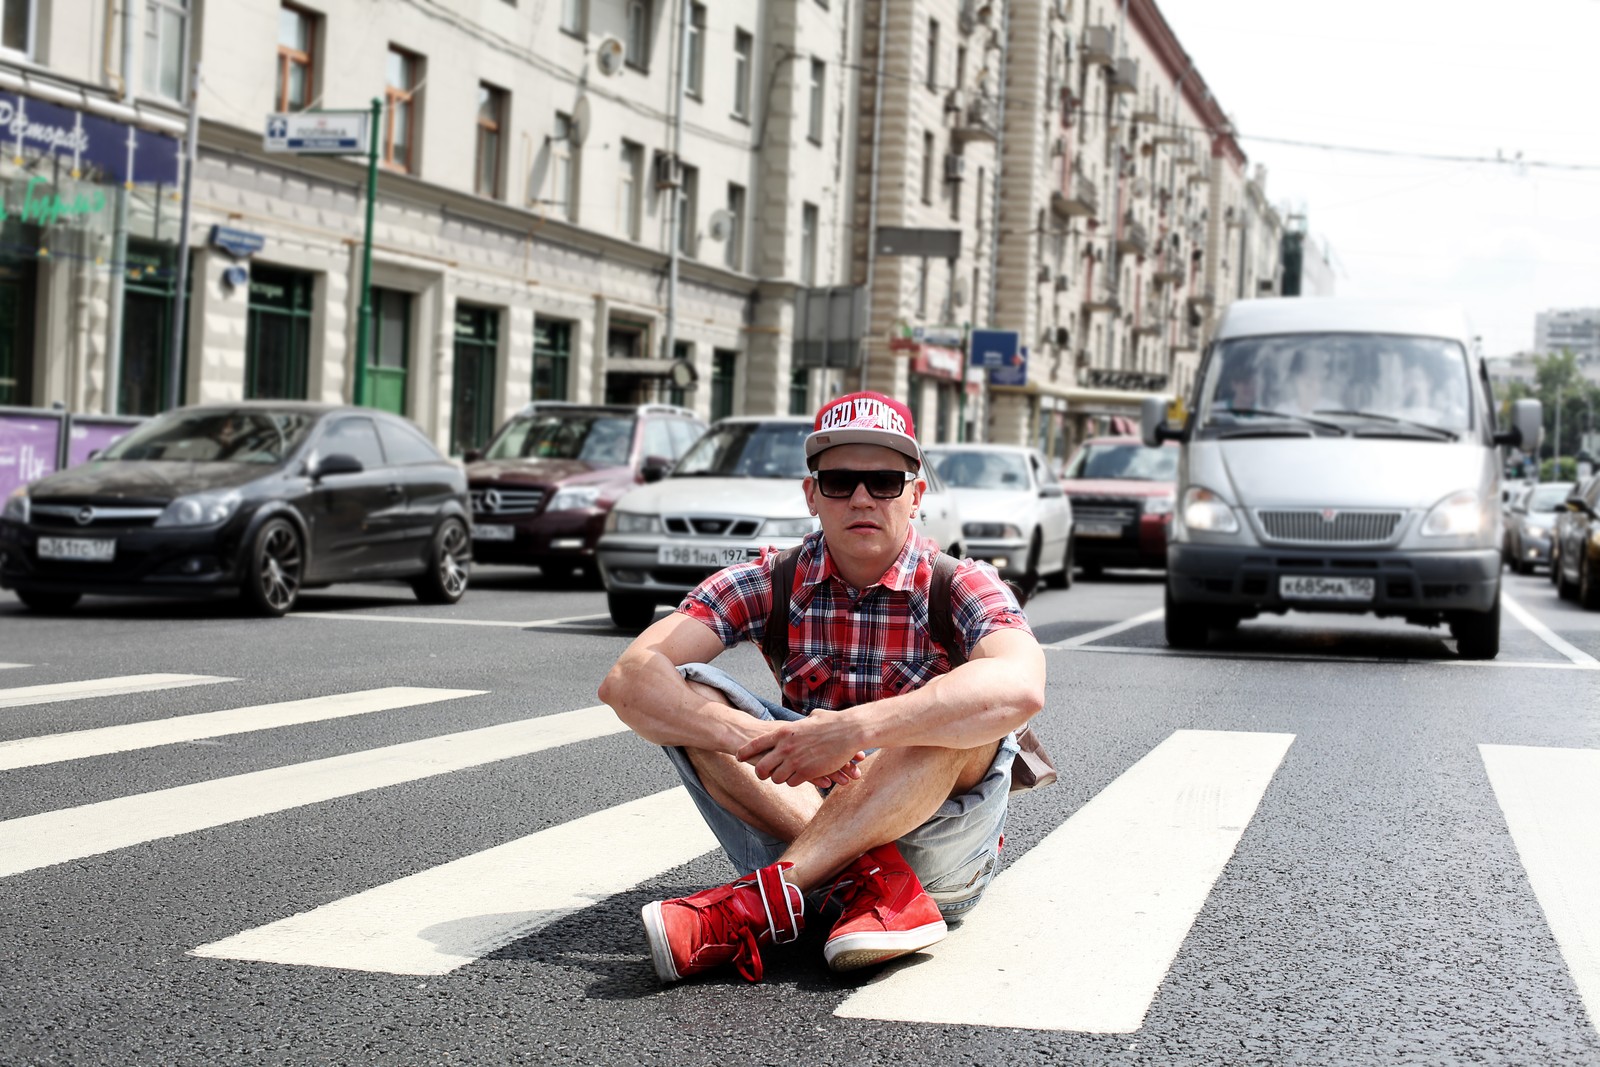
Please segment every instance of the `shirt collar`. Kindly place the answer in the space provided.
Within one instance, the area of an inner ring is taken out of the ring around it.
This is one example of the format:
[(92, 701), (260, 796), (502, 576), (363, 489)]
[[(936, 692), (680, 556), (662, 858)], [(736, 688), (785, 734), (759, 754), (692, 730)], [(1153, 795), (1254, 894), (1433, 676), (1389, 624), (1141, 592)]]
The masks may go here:
[[(897, 591), (910, 590), (914, 585), (917, 568), (929, 546), (917, 535), (914, 527), (910, 527), (897, 557), (874, 585)], [(802, 574), (802, 583), (810, 587), (831, 578), (837, 578), (841, 584), (847, 584), (835, 567), (831, 554), (827, 552), (824, 538), (820, 531), (809, 536), (815, 539), (812, 556)]]

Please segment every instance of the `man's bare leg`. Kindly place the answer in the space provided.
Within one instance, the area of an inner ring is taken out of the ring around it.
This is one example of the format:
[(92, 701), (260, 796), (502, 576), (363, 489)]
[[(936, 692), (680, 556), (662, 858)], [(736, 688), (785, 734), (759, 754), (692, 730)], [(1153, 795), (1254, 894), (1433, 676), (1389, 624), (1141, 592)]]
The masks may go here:
[[(684, 749), (707, 792), (717, 804), (749, 825), (785, 842), (793, 842), (810, 822), (822, 805), (822, 795), (809, 784), (792, 787), (758, 779), (753, 767), (725, 753), (691, 748)], [(710, 685), (688, 680), (689, 687), (707, 700), (728, 703), (723, 693)]]

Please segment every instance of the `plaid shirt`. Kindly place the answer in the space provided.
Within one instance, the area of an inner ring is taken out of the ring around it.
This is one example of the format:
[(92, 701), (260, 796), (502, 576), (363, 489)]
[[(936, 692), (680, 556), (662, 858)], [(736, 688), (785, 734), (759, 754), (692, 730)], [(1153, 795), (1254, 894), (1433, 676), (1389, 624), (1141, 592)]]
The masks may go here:
[[(770, 664), (791, 706), (807, 714), (818, 708), (836, 710), (907, 692), (950, 670), (949, 657), (930, 634), (928, 601), (936, 544), (912, 530), (896, 559), (876, 584), (860, 591), (851, 590), (836, 570), (819, 531), (807, 536), (797, 561), (795, 588), (790, 599), (790, 650), (785, 664)], [(759, 561), (733, 565), (713, 575), (685, 597), (678, 610), (711, 628), (728, 648), (743, 640), (762, 644), (772, 606), (772, 569), (777, 553), (768, 549)], [(1006, 628), (1032, 633), (1014, 596), (989, 564), (964, 560), (953, 577), (951, 593), (955, 631), (964, 639), (966, 655), (988, 634)]]

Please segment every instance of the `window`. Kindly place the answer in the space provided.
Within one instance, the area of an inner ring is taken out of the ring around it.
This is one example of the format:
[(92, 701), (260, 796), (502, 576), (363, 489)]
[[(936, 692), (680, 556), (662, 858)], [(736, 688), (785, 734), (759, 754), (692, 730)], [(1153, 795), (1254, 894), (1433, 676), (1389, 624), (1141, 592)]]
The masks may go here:
[(801, 243), (800, 254), (800, 277), (803, 285), (812, 287), (816, 285), (817, 246), (819, 222), (819, 211), (816, 205), (804, 203), (802, 209)]
[(545, 199), (547, 205), (555, 216), (571, 220), (576, 219), (578, 194), (576, 148), (572, 136), (574, 127), (571, 117), (558, 112), (556, 116), (555, 129), (551, 142), (551, 165), (549, 171), (549, 190)]
[(408, 389), (409, 355), (411, 344), (412, 293), (374, 286), (371, 291), (372, 313), (372, 339), (369, 360), (364, 377), (365, 394), (360, 403), (397, 414), (405, 414)]
[(789, 401), (788, 410), (790, 415), (805, 415), (811, 412), (808, 396), (809, 388), (809, 372), (807, 368), (797, 367), (791, 371), (789, 390)]
[(962, 182), (949, 171), (949, 160), (956, 157), (946, 156), (946, 183), (949, 201), (949, 216), (952, 221), (959, 221), (961, 216), (962, 202)]
[(495, 422), (496, 374), (500, 312), (495, 308), (458, 303), (455, 312), (455, 336), (451, 419), (451, 453), (458, 454), (482, 446), (492, 438)]
[(916, 301), (917, 314), (919, 318), (925, 319), (927, 315), (929, 284), (929, 260), (925, 257), (920, 260), (920, 266), (918, 275)]
[(931, 206), (933, 195), (933, 162), (935, 147), (935, 138), (931, 132), (924, 132), (921, 177), (921, 198), (923, 203)]
[(419, 56), (391, 46), (388, 55), (385, 96), (386, 110), (383, 162), (392, 169), (410, 173), (416, 170), (414, 151), (417, 130), (416, 113), (421, 75), (422, 60)]
[(624, 140), (622, 144), (618, 194), (618, 227), (628, 239), (638, 241), (641, 237), (642, 194), (645, 151), (641, 145)]
[(738, 118), (748, 120), (750, 111), (750, 91), (753, 57), (753, 36), (744, 30), (736, 30), (734, 47), (735, 55), (733, 115)]
[(698, 231), (698, 169), (686, 165), (681, 168), (681, 182), (677, 190), (678, 202), (677, 233), (678, 249), (681, 254), (691, 257), (695, 255)]
[(568, 400), (568, 386), (571, 351), (572, 325), (568, 323), (536, 318), (534, 325), (534, 347), (532, 400)]
[(713, 354), (710, 394), (711, 418), (716, 420), (733, 414), (734, 388), (738, 352), (718, 349)]
[(244, 392), (245, 399), (305, 399), (311, 340), (311, 323), (313, 311), (313, 280), (310, 274), (278, 269), (262, 264), (250, 268)]
[(360, 462), (366, 470), (387, 466), (373, 420), (367, 417), (352, 417), (338, 420), (329, 426), (318, 445), (317, 452), (324, 457), (336, 454), (351, 455)]
[(704, 47), (706, 24), (706, 9), (703, 4), (691, 2), (689, 6), (684, 79), (686, 93), (699, 100), (703, 93)]
[(958, 45), (956, 52), (955, 79), (953, 89), (964, 89), (966, 84), (968, 55), (965, 45)]
[[(187, 5), (181, 0), (146, 0), (144, 15), (145, 53), (144, 66), (144, 90), (175, 100), (183, 100), (185, 86)], [(11, 0), (6, 0), (8, 19)]]
[(746, 191), (742, 186), (730, 183), (728, 187), (726, 210), (731, 218), (731, 223), (727, 237), (724, 243), (724, 261), (726, 266), (733, 271), (742, 269), (742, 257), (745, 227), (744, 219), (745, 215)]
[(823, 138), (826, 66), (824, 61), (813, 59), (810, 65), (810, 86), (808, 136), (812, 142), (821, 145)]
[(501, 197), (502, 148), (507, 96), (505, 91), (481, 82), (478, 88), (477, 146), (475, 176), (475, 191), (477, 195), (494, 198)]
[(651, 42), (652, 0), (627, 0), (626, 19), (625, 61), (630, 66), (643, 71), (648, 71)]
[(976, 216), (975, 220), (977, 234), (981, 237), (985, 231), (987, 212), (985, 208), (986, 178), (986, 169), (979, 167), (977, 174), (975, 201), (975, 208)]
[(586, 0), (562, 0), (560, 27), (564, 32), (578, 36), (584, 36), (586, 29)]
[(377, 423), (379, 437), (390, 465), (406, 465), (441, 462), (442, 458), (431, 442), (407, 425), (380, 418)]
[(938, 76), (939, 24), (937, 20), (930, 18), (928, 27), (926, 67), (926, 85), (928, 89), (937, 91), (939, 87)]
[(33, 9), (35, 0), (0, 0), (0, 50), (31, 56), (33, 49), (34, 14)]
[(276, 105), (278, 111), (298, 111), (309, 107), (314, 97), (314, 47), (318, 17), (286, 3), (280, 8)]

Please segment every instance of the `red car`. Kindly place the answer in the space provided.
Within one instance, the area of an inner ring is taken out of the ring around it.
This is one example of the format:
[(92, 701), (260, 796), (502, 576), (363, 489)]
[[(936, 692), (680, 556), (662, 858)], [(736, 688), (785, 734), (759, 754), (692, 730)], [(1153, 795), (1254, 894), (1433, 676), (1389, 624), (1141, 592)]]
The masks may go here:
[(1072, 505), (1076, 562), (1088, 577), (1096, 577), (1104, 567), (1166, 568), (1167, 529), (1173, 513), (1179, 449), (1175, 442), (1151, 449), (1135, 437), (1089, 438), (1074, 455), (1061, 478)]

